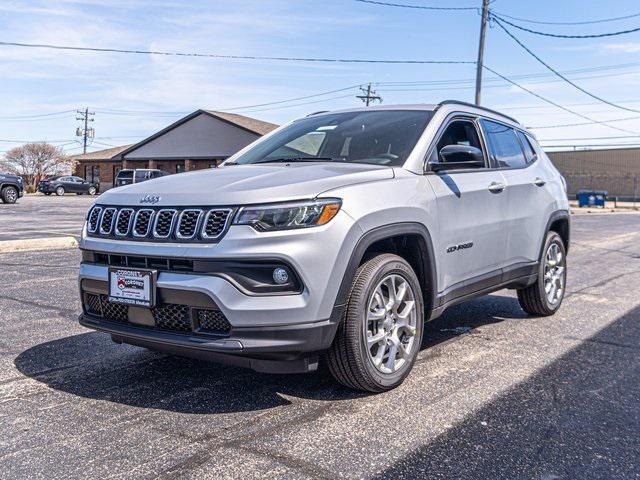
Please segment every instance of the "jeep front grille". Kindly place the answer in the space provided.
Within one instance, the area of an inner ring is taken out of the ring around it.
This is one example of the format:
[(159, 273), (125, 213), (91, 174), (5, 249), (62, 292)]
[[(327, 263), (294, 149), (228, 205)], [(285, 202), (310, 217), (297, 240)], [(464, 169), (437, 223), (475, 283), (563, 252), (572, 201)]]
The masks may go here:
[(128, 235), (130, 228), (131, 222), (133, 218), (133, 210), (129, 208), (124, 208), (119, 211), (116, 222), (115, 233), (118, 236), (124, 236)]
[(87, 223), (87, 232), (90, 237), (103, 237), (133, 240), (186, 242), (216, 242), (224, 235), (233, 217), (234, 209), (228, 208), (156, 208), (146, 207), (142, 208), (94, 206), (89, 213)]
[(202, 212), (201, 210), (189, 209), (191, 210), (185, 210), (180, 214), (176, 236), (182, 239), (190, 239), (194, 237), (196, 233)]
[(153, 317), (155, 326), (147, 326), (130, 323), (128, 319), (129, 306), (110, 302), (107, 295), (84, 292), (84, 299), (85, 309), (88, 314), (99, 317), (112, 322), (129, 324), (139, 328), (154, 329), (188, 334), (229, 335), (231, 331), (231, 325), (220, 310), (192, 308), (188, 305), (167, 303), (159, 305), (150, 310)]
[(151, 221), (154, 211), (150, 209), (142, 209), (137, 211), (134, 222), (133, 237), (146, 237), (149, 233), (150, 229)]
[(98, 229), (100, 217), (101, 217), (102, 209), (101, 207), (95, 206), (91, 211), (88, 222), (88, 231), (91, 233), (95, 233)]

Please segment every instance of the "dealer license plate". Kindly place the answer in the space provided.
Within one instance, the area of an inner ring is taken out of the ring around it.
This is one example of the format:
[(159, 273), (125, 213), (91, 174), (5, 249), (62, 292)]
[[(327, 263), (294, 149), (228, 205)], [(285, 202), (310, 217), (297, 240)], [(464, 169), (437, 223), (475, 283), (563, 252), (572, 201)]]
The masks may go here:
[(139, 270), (120, 268), (109, 268), (109, 301), (122, 304), (150, 308), (155, 306), (156, 288), (157, 271), (153, 270)]

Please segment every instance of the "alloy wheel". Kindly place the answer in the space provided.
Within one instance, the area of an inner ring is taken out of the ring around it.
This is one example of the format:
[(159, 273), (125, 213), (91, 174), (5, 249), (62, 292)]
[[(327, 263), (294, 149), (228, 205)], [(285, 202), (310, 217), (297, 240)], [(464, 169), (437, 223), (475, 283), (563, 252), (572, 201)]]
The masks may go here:
[(8, 203), (14, 203), (17, 199), (17, 192), (14, 188), (10, 187), (8, 187), (5, 193), (5, 197)]
[(415, 295), (408, 281), (398, 274), (389, 274), (375, 288), (369, 300), (366, 313), (367, 317), (364, 325), (366, 346), (371, 360), (376, 369), (383, 373), (388, 374), (398, 371), (410, 360), (413, 350), (416, 346), (417, 314)]
[(551, 243), (548, 248), (545, 256), (544, 273), (544, 287), (548, 302), (552, 305), (556, 305), (562, 298), (564, 293), (565, 275), (565, 258), (562, 251), (557, 243)]

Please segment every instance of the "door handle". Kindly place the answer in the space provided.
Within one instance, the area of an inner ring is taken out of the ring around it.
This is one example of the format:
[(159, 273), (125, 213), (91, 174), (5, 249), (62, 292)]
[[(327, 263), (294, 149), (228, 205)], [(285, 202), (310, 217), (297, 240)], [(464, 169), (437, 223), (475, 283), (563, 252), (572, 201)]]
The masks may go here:
[(497, 194), (503, 192), (505, 188), (505, 185), (501, 183), (496, 182), (492, 182), (489, 186), (488, 188), (491, 193)]
[(547, 182), (539, 177), (538, 177), (534, 180), (533, 184), (539, 187), (540, 187), (544, 186), (546, 183)]

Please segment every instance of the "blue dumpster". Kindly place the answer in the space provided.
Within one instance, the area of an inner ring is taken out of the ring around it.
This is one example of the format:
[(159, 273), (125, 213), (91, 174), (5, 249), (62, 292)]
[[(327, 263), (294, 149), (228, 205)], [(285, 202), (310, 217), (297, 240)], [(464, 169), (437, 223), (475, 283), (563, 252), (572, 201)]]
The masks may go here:
[(590, 207), (600, 207), (604, 208), (608, 192), (603, 190), (581, 190), (577, 193), (578, 205), (580, 208), (585, 206)]

